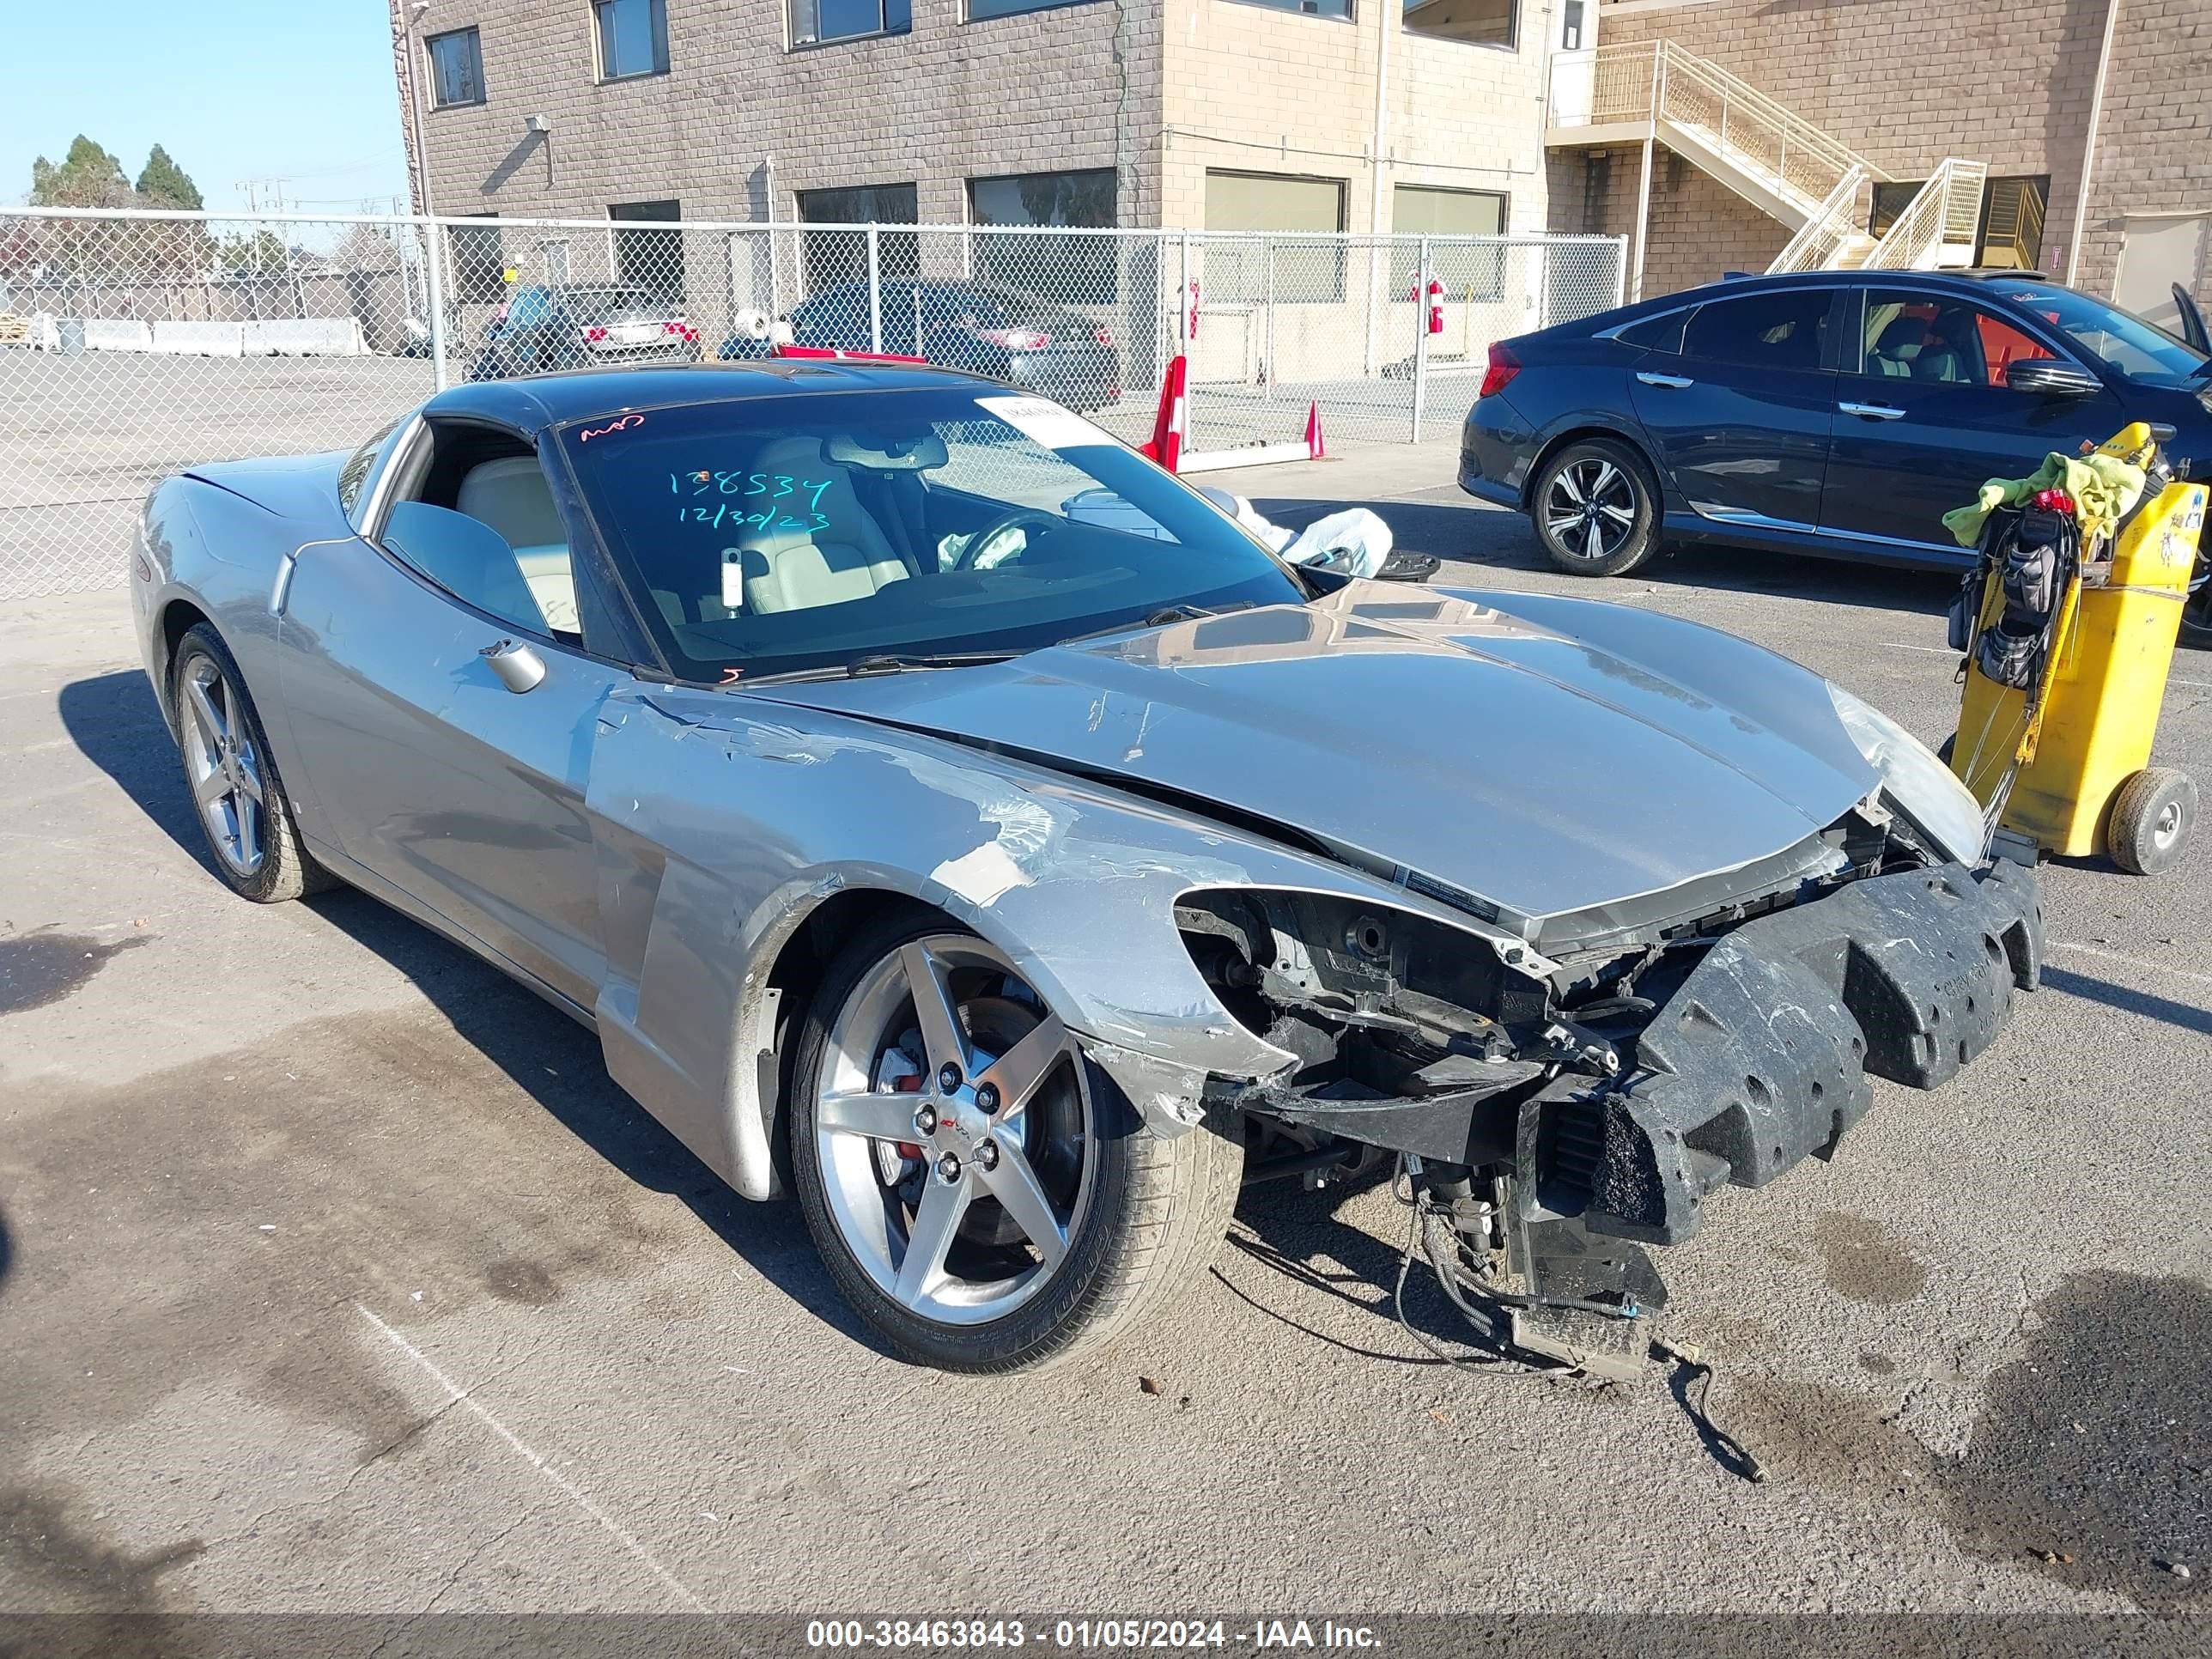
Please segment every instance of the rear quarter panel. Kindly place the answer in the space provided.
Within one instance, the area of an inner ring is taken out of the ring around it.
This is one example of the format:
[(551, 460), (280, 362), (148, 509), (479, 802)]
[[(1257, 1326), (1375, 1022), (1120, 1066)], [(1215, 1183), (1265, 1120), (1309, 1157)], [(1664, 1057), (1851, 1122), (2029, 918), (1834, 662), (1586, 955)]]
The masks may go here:
[(1570, 435), (1583, 433), (1607, 434), (1633, 444), (1650, 459), (1652, 449), (1634, 415), (1628, 382), (1635, 361), (1647, 355), (1608, 341), (1539, 334), (1516, 347), (1524, 365), (1502, 394), (1479, 401), (1470, 416), (1470, 437), (1482, 447), (1485, 475), (1516, 492), (1524, 507), (1532, 477), (1545, 453)]

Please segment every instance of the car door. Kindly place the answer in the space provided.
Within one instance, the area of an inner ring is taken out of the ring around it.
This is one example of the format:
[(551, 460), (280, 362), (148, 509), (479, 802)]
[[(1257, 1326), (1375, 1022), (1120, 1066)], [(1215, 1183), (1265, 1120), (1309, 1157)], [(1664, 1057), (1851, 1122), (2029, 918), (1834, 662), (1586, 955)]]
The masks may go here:
[(1688, 313), (1677, 352), (1651, 349), (1634, 364), (1630, 384), (1634, 409), (1674, 490), (1700, 515), (1720, 522), (1810, 529), (1816, 521), (1828, 456), (1835, 399), (1831, 320), (1838, 288), (1794, 285), (1710, 299)]
[[(360, 538), (302, 548), (283, 590), (280, 619), (283, 695), (292, 738), (289, 764), (306, 772), (307, 832), (577, 1005), (591, 1006), (605, 967), (592, 832), (583, 807), (599, 712), (609, 694), (632, 677), (583, 648), (595, 605), (562, 589), (568, 530), (538, 456), (516, 435), (463, 423), (432, 422), (422, 428), (428, 453), (392, 462), (393, 498), (371, 507)], [(528, 649), (544, 675), (518, 695), (483, 653), (505, 641)]]
[(2076, 453), (2084, 439), (2100, 442), (2127, 421), (2119, 398), (2107, 387), (2091, 396), (2048, 396), (2015, 390), (2006, 382), (2011, 364), (2054, 356), (2079, 364), (2058, 339), (1962, 294), (1907, 282), (1855, 289), (1844, 335), (1846, 349), (1820, 523), (1823, 532), (1915, 556), (1966, 556), (1941, 525), (1942, 514), (1971, 502), (1984, 480), (2029, 474), (2054, 450)]

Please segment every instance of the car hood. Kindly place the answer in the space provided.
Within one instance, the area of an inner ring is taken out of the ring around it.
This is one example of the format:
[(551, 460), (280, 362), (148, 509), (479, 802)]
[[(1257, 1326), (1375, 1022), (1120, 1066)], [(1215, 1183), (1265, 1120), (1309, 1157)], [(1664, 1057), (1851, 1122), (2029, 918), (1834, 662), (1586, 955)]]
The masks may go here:
[(1821, 678), (1759, 647), (1671, 617), (1589, 601), (1356, 582), (1308, 605), (1275, 605), (1044, 649), (998, 665), (761, 686), (757, 695), (998, 748), (1227, 809), (1245, 823), (1272, 821), (1369, 864), (1427, 877), (1522, 919), (1586, 910), (1767, 862), (1801, 847), (1875, 790), (1880, 780), (1841, 727)]

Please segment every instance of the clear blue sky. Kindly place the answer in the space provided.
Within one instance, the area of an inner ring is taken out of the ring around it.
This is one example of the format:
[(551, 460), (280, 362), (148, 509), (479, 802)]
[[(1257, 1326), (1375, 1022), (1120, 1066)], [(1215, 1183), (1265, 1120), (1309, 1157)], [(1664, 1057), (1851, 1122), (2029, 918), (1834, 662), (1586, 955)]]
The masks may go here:
[(6, 4), (7, 88), (0, 99), (0, 203), (20, 204), (28, 192), (33, 157), (59, 161), (79, 131), (115, 153), (133, 179), (158, 141), (198, 184), (210, 210), (245, 206), (238, 181), (284, 178), (283, 195), (308, 210), (356, 211), (365, 198), (404, 198), (407, 187), (385, 0), (222, 0), (215, 5), (173, 0), (49, 0), (48, 4)]

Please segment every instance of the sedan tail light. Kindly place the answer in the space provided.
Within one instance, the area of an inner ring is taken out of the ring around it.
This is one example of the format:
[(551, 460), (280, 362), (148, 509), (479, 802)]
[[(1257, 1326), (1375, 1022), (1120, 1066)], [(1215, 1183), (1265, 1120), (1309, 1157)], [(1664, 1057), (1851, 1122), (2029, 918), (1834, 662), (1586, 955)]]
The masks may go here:
[(593, 325), (581, 329), (581, 337), (586, 343), (603, 342), (608, 337), (608, 331), (605, 326)]
[(665, 324), (665, 333), (680, 337), (688, 343), (697, 343), (699, 334), (697, 327), (680, 319)]
[(1522, 367), (1517, 357), (1504, 344), (1493, 343), (1488, 349), (1487, 368), (1478, 393), (1479, 398), (1487, 398), (1500, 393), (1518, 374)]
[(1032, 329), (1011, 328), (1003, 330), (978, 331), (977, 338), (1012, 351), (1039, 351), (1049, 347), (1052, 337), (1049, 333)]
[(1097, 343), (1102, 346), (1110, 347), (1114, 343), (1110, 331), (1103, 327), (1099, 327), (1095, 330), (1094, 336)]

